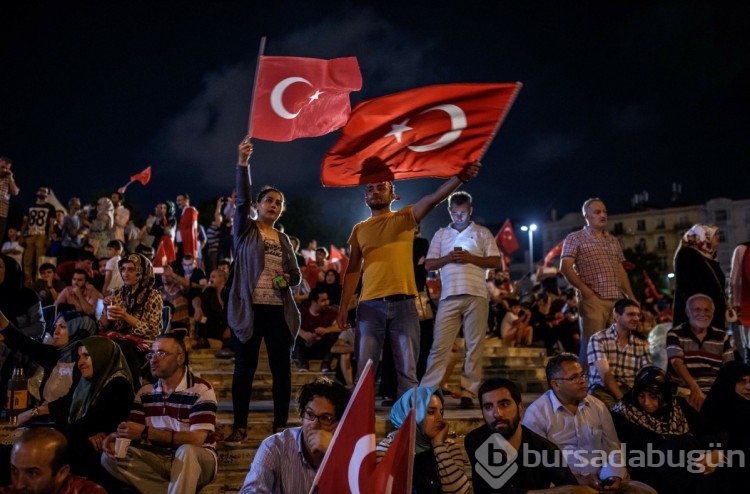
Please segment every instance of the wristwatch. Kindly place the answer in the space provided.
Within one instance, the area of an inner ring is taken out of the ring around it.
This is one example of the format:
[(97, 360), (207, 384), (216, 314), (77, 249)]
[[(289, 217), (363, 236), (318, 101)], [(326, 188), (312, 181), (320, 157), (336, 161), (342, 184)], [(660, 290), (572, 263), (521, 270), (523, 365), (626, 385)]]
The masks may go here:
[(142, 442), (148, 442), (148, 436), (149, 426), (145, 426), (145, 427), (142, 432), (140, 437)]

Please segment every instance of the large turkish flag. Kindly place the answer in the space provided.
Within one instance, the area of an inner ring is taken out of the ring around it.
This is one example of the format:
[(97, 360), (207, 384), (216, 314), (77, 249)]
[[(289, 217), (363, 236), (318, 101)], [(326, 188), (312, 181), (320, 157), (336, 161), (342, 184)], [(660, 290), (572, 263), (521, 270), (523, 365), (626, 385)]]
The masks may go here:
[(316, 475), (310, 493), (315, 492), (316, 485), (319, 493), (373, 493), (371, 481), (376, 468), (375, 439), (375, 426), (374, 377), (372, 361), (368, 361), (356, 386), (346, 410), (335, 432), (329, 447)]
[(350, 115), (349, 92), (361, 89), (362, 79), (356, 57), (328, 60), (294, 57), (283, 57), (261, 56), (260, 59), (250, 122), (250, 135), (260, 139), (284, 142), (303, 137), (321, 136), (343, 126)]
[(321, 171), (321, 182), (327, 186), (349, 186), (383, 181), (423, 177), (450, 177), (459, 174), (467, 164), (481, 158), (521, 87), (520, 83), (500, 84), (455, 84), (428, 86), (365, 101), (356, 106), (339, 139), (324, 158)]

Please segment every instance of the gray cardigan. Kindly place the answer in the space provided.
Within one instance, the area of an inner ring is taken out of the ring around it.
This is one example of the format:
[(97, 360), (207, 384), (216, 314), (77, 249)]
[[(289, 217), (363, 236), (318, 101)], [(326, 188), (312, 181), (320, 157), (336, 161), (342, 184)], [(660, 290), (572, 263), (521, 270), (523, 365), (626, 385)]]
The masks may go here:
[[(242, 343), (246, 343), (253, 335), (253, 319), (252, 294), (264, 267), (265, 258), (263, 241), (256, 223), (251, 217), (252, 192), (249, 167), (237, 166), (236, 175), (236, 208), (234, 218), (235, 254), (234, 264), (231, 275), (231, 286), (228, 303), (228, 324), (236, 336)], [(288, 287), (281, 290), (286, 324), (294, 339), (300, 325), (300, 315), (293, 298), (291, 287), (298, 285), (301, 280), (301, 274), (290, 241), (284, 233), (279, 232), (279, 239), (283, 250), (282, 267), (284, 272), (290, 275)]]

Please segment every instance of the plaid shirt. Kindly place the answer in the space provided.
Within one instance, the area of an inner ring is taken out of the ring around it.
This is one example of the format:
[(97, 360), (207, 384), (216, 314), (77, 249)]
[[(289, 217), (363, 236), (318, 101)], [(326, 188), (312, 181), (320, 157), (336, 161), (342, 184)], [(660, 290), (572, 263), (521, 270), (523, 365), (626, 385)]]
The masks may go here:
[(8, 176), (4, 178), (0, 178), (0, 217), (8, 217), (9, 209), (9, 200), (10, 196), (9, 189), (9, 183)]
[(581, 280), (596, 293), (599, 298), (609, 300), (622, 299), (623, 293), (620, 277), (620, 268), (625, 258), (618, 240), (613, 236), (606, 232), (603, 237), (597, 237), (587, 225), (581, 230), (569, 234), (563, 243), (562, 257), (572, 257), (574, 261), (574, 267)]
[(677, 374), (672, 367), (672, 362), (677, 359), (682, 359), (690, 374), (704, 393), (708, 393), (712, 386), (723, 364), (734, 359), (734, 349), (731, 345), (726, 331), (713, 327), (708, 327), (706, 335), (702, 342), (698, 340), (692, 331), (689, 323), (684, 323), (668, 331), (667, 337), (667, 354), (669, 361), (669, 372), (673, 379), (681, 386), (688, 386)]
[(622, 348), (618, 345), (616, 328), (614, 324), (608, 328), (598, 332), (591, 336), (587, 349), (589, 368), (589, 393), (600, 386), (606, 388), (603, 376), (599, 374), (594, 362), (607, 360), (611, 372), (620, 387), (625, 386), (632, 389), (635, 377), (641, 368), (652, 363), (648, 342), (635, 337), (632, 333), (628, 337), (628, 343)]

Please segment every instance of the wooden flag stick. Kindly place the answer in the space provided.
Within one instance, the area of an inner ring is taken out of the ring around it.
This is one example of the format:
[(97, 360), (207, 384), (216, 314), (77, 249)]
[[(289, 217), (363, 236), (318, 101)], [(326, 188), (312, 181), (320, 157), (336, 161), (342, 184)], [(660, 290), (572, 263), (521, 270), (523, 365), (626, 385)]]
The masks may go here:
[(253, 106), (258, 78), (259, 78), (260, 62), (265, 50), (266, 38), (267, 37), (263, 36), (260, 41), (258, 56), (256, 62), (256, 67), (251, 98), (249, 113), (248, 130), (248, 136), (252, 136), (252, 124)]

